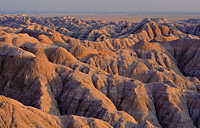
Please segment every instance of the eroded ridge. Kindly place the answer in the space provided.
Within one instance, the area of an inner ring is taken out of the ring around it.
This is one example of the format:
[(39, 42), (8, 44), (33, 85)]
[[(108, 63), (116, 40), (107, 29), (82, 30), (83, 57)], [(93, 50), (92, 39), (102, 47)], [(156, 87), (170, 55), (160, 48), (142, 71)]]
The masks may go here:
[(199, 99), (200, 95), (200, 76), (199, 61), (200, 46), (198, 26), (196, 22), (171, 23), (164, 19), (144, 19), (139, 23), (125, 22), (115, 22), (88, 20), (79, 20), (72, 17), (47, 17), (0, 15), (0, 22), (0, 118), (0, 127), (72, 127), (76, 128), (81, 127), (99, 127), (132, 128), (161, 127), (165, 128), (184, 127), (200, 127), (200, 103)]

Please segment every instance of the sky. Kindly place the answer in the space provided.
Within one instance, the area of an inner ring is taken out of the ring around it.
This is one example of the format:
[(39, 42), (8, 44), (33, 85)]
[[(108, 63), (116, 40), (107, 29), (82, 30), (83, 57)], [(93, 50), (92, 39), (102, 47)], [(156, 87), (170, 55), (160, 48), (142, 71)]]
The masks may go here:
[(192, 13), (190, 12), (200, 13), (200, 7), (199, 9), (200, 1), (200, 0), (0, 0), (0, 11), (52, 11), (73, 12), (145, 12), (149, 13), (154, 12), (158, 13), (169, 12), (183, 12)]

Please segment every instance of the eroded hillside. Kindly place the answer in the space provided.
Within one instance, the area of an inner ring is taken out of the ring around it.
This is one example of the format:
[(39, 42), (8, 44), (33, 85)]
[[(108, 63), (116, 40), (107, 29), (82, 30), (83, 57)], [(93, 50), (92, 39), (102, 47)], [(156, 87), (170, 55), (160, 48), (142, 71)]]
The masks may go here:
[(143, 19), (140, 23), (136, 23), (121, 21), (111, 22), (113, 21), (78, 20), (71, 17), (47, 17), (0, 15), (0, 118), (0, 126), (5, 128), (14, 127), (20, 128), (29, 127), (49, 127), (100, 128), (104, 127), (127, 128), (147, 128), (152, 127), (175, 128), (191, 128), (200, 127), (200, 62), (200, 43), (199, 36), (200, 31), (198, 23), (194, 22), (173, 23), (169, 22), (165, 19)]

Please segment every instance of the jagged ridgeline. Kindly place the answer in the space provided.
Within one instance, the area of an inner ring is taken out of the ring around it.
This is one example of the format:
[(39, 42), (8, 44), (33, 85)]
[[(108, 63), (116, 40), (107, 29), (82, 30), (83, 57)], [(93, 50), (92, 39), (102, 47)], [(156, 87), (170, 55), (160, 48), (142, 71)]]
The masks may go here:
[(191, 128), (200, 127), (200, 57), (200, 42), (199, 38), (200, 34), (199, 19), (192, 19), (176, 23), (170, 22), (163, 18), (157, 19), (143, 19), (140, 23), (136, 23), (123, 21), (109, 21), (81, 20), (70, 17), (41, 17), (20, 15), (16, 16), (10, 15), (1, 15), (0, 18), (0, 112), (0, 127), (8, 128), (13, 127), (21, 128), (36, 127), (48, 128), (52, 127), (57, 128), (61, 127), (78, 128), (82, 127), (89, 128), (147, 128), (152, 127), (175, 128)]

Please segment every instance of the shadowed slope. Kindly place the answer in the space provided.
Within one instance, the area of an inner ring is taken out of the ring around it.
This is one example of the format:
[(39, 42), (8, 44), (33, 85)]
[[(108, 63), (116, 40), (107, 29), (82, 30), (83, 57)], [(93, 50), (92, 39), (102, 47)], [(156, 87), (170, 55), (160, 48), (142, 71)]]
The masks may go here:
[[(199, 127), (199, 93), (200, 89), (199, 74), (199, 38), (193, 35), (186, 34), (174, 28), (167, 25), (171, 24), (164, 19), (144, 19), (141, 23), (121, 22), (88, 21), (75, 19), (68, 17), (54, 17), (50, 18), (38, 17), (10, 16), (13, 22), (8, 21), (7, 17), (1, 15), (0, 48), (0, 105), (1, 127), (109, 127), (121, 128), (174, 127)], [(8, 33), (5, 27), (10, 28)]]

